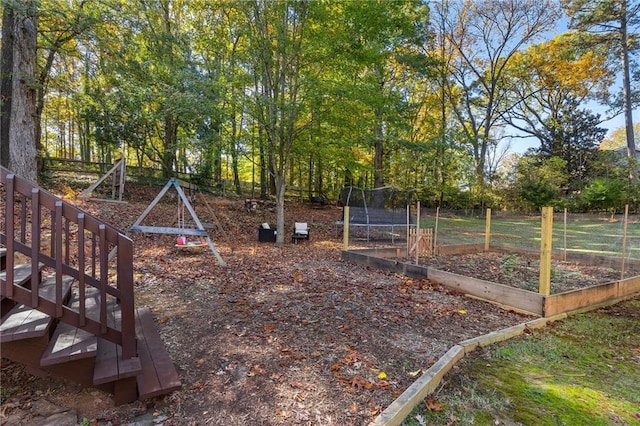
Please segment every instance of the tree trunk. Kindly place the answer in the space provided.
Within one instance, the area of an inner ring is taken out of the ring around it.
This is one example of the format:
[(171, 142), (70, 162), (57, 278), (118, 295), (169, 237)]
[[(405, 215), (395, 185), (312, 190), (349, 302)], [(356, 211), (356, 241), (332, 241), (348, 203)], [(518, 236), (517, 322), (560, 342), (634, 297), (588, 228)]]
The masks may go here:
[[(374, 188), (380, 188), (385, 185), (384, 176), (384, 145), (383, 140), (382, 117), (381, 111), (378, 108), (375, 115), (377, 120), (374, 131)], [(373, 207), (376, 207), (380, 208), (384, 206), (384, 191), (374, 191), (374, 197), (372, 201)]]
[(0, 64), (0, 162), (0, 166), (9, 167), (9, 130), (11, 113), (13, 58), (13, 49), (14, 37), (13, 33), (14, 23), (14, 13), (12, 7), (5, 6), (3, 11), (2, 24), (3, 31)]
[(623, 70), (623, 85), (624, 107), (626, 135), (628, 157), (630, 161), (629, 179), (634, 185), (637, 181), (638, 170), (637, 166), (636, 145), (635, 146), (632, 112), (629, 57), (628, 46), (626, 1), (623, 1), (623, 8), (621, 20), (621, 50)]
[(164, 150), (162, 154), (162, 165), (164, 177), (167, 178), (172, 177), (176, 158), (177, 136), (177, 124), (174, 117), (166, 116), (165, 121)]
[(9, 129), (10, 140), (9, 147), (9, 167), (12, 171), (26, 179), (37, 182), (36, 148), (35, 129), (37, 124), (36, 117), (36, 86), (35, 82), (37, 22), (36, 6), (35, 2), (25, 1), (20, 8), (14, 9), (13, 44), (13, 62), (11, 111)]
[(285, 203), (286, 181), (286, 177), (280, 177), (276, 179), (275, 178), (276, 184), (277, 195), (276, 200), (276, 213), (277, 229), (276, 244), (283, 245), (284, 243), (285, 231), (284, 233), (285, 225), (285, 213), (284, 209)]

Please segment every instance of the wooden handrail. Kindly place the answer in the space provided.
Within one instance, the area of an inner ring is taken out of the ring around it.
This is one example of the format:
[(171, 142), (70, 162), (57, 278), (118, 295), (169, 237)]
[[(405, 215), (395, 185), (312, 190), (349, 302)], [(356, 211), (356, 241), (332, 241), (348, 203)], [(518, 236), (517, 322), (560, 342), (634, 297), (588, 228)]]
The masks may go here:
[[(122, 346), (122, 358), (127, 359), (137, 356), (135, 329), (133, 278), (133, 242), (124, 233), (75, 207), (0, 166), (0, 186), (4, 187), (4, 201), (0, 218), (0, 243), (7, 248), (6, 259), (7, 268), (6, 277), (0, 284), (2, 295), (46, 313), (74, 326)], [(32, 283), (30, 289), (14, 285), (13, 272), (16, 252), (28, 258), (32, 266)], [(56, 286), (55, 301), (47, 300), (39, 296), (37, 289), (40, 282), (39, 272), (42, 265), (55, 274)], [(63, 304), (63, 274), (75, 278), (81, 300), (77, 308), (72, 308)], [(83, 299), (88, 286), (98, 289), (101, 301), (98, 314), (89, 313)], [(121, 316), (118, 322), (108, 317), (107, 308), (114, 303), (118, 303)], [(111, 250), (116, 255), (109, 257)]]

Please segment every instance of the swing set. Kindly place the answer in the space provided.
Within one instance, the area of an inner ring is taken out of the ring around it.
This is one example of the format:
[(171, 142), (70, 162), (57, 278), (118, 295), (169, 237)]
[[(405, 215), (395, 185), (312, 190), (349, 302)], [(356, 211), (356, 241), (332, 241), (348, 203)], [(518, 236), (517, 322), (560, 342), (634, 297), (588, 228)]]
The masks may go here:
[[(161, 234), (178, 235), (175, 245), (177, 249), (204, 248), (209, 247), (216, 258), (220, 266), (226, 266), (226, 264), (213, 244), (203, 225), (199, 219), (188, 198), (177, 179), (171, 178), (155, 198), (147, 207), (130, 228), (128, 232), (154, 233)], [(177, 213), (178, 227), (168, 227), (146, 226), (140, 224), (164, 196), (170, 188), (175, 188), (178, 194), (178, 209)], [(189, 228), (185, 227), (185, 209), (188, 211), (196, 227), (197, 228)], [(200, 239), (191, 241), (186, 237), (200, 237)], [(207, 203), (210, 212), (216, 221), (218, 221)], [(218, 222), (218, 228), (222, 230)]]

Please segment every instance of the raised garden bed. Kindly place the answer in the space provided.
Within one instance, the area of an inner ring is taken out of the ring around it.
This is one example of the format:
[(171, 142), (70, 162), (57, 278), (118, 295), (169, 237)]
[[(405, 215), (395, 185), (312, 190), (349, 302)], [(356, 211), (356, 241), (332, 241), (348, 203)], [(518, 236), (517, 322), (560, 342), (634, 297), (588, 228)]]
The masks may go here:
[(539, 261), (533, 253), (498, 247), (486, 252), (481, 245), (439, 246), (437, 256), (420, 260), (418, 264), (403, 257), (403, 249), (383, 249), (357, 250), (343, 252), (343, 258), (385, 270), (395, 271), (416, 278), (428, 278), (440, 284), (460, 290), (467, 294), (518, 310), (542, 316), (551, 316), (584, 308), (601, 303), (624, 299), (640, 293), (640, 261), (627, 261), (625, 278), (621, 279), (620, 270), (615, 268), (622, 263), (619, 259), (600, 256), (568, 255), (564, 262), (561, 254), (555, 253), (552, 268), (551, 295), (538, 294)]

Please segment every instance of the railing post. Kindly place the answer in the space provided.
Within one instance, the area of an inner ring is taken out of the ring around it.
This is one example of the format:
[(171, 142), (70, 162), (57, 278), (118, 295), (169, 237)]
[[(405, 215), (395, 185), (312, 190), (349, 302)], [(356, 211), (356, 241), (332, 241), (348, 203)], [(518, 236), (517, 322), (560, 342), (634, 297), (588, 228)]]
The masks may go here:
[(79, 302), (79, 321), (81, 326), (85, 326), (86, 322), (86, 299), (85, 301), (86, 294), (85, 271), (85, 226), (84, 222), (85, 216), (84, 212), (77, 215), (78, 233), (78, 280)]
[(41, 219), (40, 208), (39, 189), (33, 187), (31, 190), (31, 279), (31, 307), (37, 308), (39, 304), (38, 296), (40, 281), (39, 267), (40, 235)]
[(62, 246), (63, 222), (62, 218), (63, 210), (63, 205), (62, 201), (56, 201), (55, 206), (55, 230), (57, 234), (55, 236), (55, 253), (56, 275), (56, 317), (58, 318), (62, 317), (63, 311), (62, 288), (62, 271), (63, 259)]
[(6, 284), (5, 293), (7, 297), (13, 297), (14, 267), (14, 240), (15, 236), (14, 225), (14, 207), (15, 199), (14, 195), (15, 187), (15, 178), (13, 174), (6, 174), (6, 200), (7, 198), (5, 209), (6, 213), (5, 224), (5, 233), (7, 236), (6, 246), (7, 250), (6, 269)]
[(100, 284), (100, 314), (101, 332), (106, 333), (108, 328), (107, 303), (108, 270), (108, 243), (106, 239), (106, 225), (101, 223), (98, 228), (99, 232), (99, 262)]
[(124, 235), (119, 234), (117, 245), (117, 283), (120, 295), (121, 325), (123, 359), (129, 359), (137, 356), (135, 325), (135, 307), (133, 281), (133, 241)]

